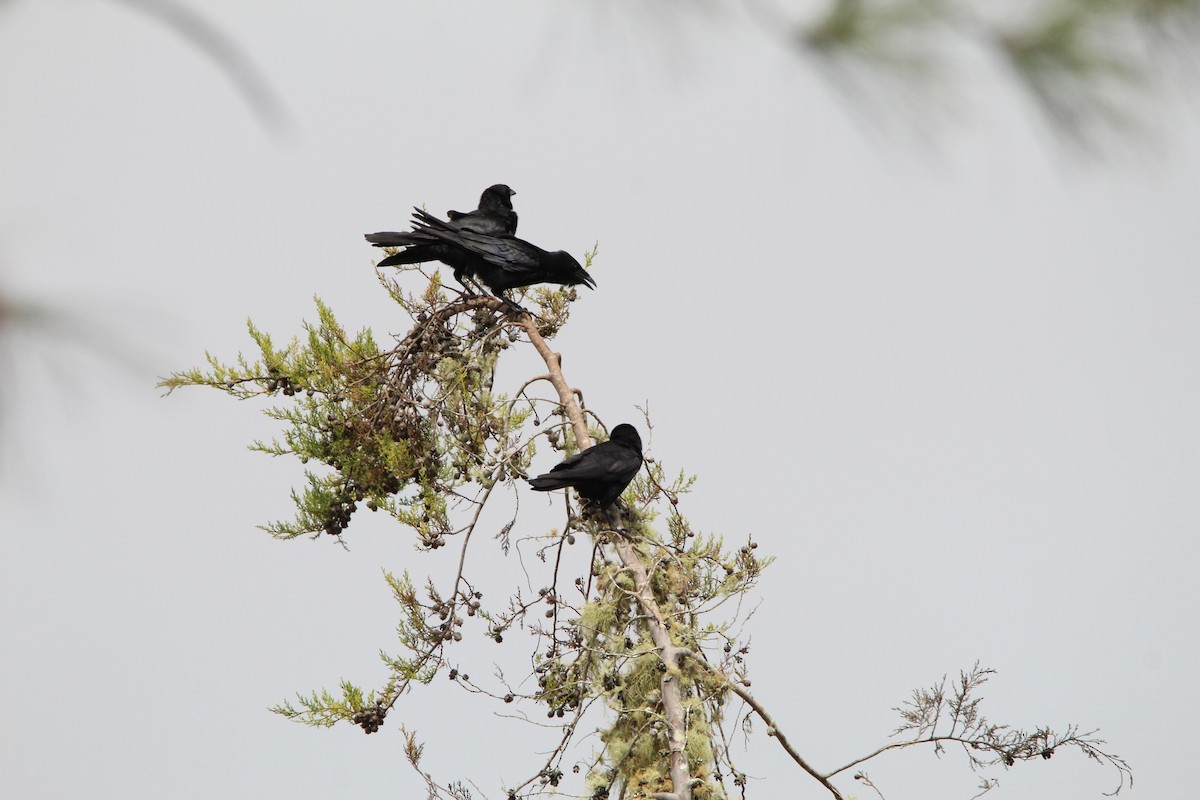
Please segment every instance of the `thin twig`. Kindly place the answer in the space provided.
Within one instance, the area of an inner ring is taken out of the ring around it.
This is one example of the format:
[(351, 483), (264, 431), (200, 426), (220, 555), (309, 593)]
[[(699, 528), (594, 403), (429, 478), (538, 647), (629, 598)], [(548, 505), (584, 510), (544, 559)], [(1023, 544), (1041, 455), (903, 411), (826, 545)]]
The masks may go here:
[(725, 680), (727, 686), (745, 702), (767, 726), (767, 734), (776, 738), (784, 749), (800, 767), (829, 791), (838, 800), (844, 800), (839, 790), (830, 783), (828, 779), (832, 774), (824, 775), (809, 764), (793, 747), (772, 716), (753, 696), (744, 686), (733, 680), (691, 651), (683, 649), (682, 653), (691, 656), (694, 661), (711, 674)]

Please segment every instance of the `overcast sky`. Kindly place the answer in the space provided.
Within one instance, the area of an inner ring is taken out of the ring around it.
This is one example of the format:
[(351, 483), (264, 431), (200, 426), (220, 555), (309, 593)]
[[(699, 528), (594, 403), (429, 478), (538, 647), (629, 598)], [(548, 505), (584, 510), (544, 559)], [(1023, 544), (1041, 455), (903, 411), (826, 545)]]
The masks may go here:
[[(532, 752), (551, 741), (441, 681), (404, 699), (381, 733), (303, 728), (265, 711), (300, 690), (384, 681), (378, 649), (394, 650), (396, 610), (379, 570), (438, 576), (445, 560), (415, 553), (411, 533), (375, 517), (350, 527), (348, 553), (328, 540), (276, 542), (253, 526), (286, 515), (300, 465), (247, 452), (244, 445), (273, 431), (255, 404), (196, 389), (160, 398), (156, 377), (249, 348), (245, 318), (286, 340), (322, 296), (349, 327), (401, 333), (404, 320), (376, 283), (363, 233), (402, 225), (411, 205), (467, 209), (492, 182), (513, 185), (524, 238), (579, 255), (598, 240), (597, 291), (584, 291), (557, 346), (568, 376), (607, 423), (642, 422), (635, 405), (650, 402), (654, 455), (701, 478), (683, 507), (697, 528), (741, 540), (749, 531), (777, 561), (762, 579), (750, 661), (755, 691), (809, 760), (826, 769), (882, 745), (908, 692), (977, 661), (998, 670), (984, 708), (999, 723), (1096, 727), (1135, 768), (1134, 799), (1186, 793), (1200, 703), (1196, 532), (1200, 518), (1200, 224), (1200, 133), (1193, 107), (1163, 97), (1147, 137), (1106, 163), (1085, 162), (1055, 144), (1002, 74), (981, 60), (961, 72), (963, 99), (936, 134), (868, 125), (816, 68), (734, 20), (630, 16), (627, 3), (208, 2), (203, 9), (262, 69), (292, 121), (282, 140), (268, 133), (215, 64), (156, 22), (118, 2), (0, 4), (0, 289), (9, 297), (54, 307), (73, 322), (53, 335), (4, 333), (0, 459), (0, 675), (7, 698), (0, 730), (0, 794), (20, 798), (417, 797), (422, 789), (402, 757), (399, 722), (419, 731), (438, 779), (472, 778), (493, 797), (540, 766)], [(913, 750), (866, 767), (889, 800), (971, 797), (977, 782), (958, 755)], [(1001, 773), (996, 799), (1098, 798), (1117, 777), (1071, 752)], [(743, 758), (754, 798), (827, 796), (758, 731)], [(502, 590), (526, 580), (486, 537), (472, 555)], [(558, 519), (542, 498), (524, 497), (534, 531)], [(474, 644), (462, 656), (482, 678), (497, 655)]]

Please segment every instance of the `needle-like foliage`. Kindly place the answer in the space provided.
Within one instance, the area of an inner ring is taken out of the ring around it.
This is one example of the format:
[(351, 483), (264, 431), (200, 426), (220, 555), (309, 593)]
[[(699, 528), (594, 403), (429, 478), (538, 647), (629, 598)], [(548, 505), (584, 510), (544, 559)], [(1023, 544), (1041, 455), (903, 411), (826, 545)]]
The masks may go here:
[[(1009, 765), (1071, 746), (1128, 774), (1125, 762), (1099, 749), (1103, 742), (1070, 726), (1062, 735), (1043, 727), (1029, 732), (989, 723), (979, 712), (975, 692), (991, 672), (975, 669), (952, 696), (943, 686), (917, 693), (902, 712), (911, 739), (895, 743), (828, 773), (815, 768), (792, 746), (774, 716), (750, 693), (747, 597), (773, 559), (761, 556), (753, 538), (731, 547), (719, 536), (698, 531), (680, 509), (695, 480), (650, 456), (615, 508), (578, 505), (566, 496), (562, 524), (553, 530), (530, 532), (516, 508), (537, 443), (568, 455), (604, 436), (605, 425), (564, 377), (560, 360), (547, 343), (568, 320), (574, 289), (531, 291), (537, 315), (516, 314), (496, 297), (447, 296), (437, 276), (410, 269), (399, 281), (421, 280), (418, 294), (408, 293), (396, 279), (380, 278), (411, 326), (385, 346), (367, 329), (351, 335), (319, 300), (316, 319), (283, 346), (252, 324), (248, 328), (257, 354), (227, 363), (209, 355), (207, 368), (180, 372), (163, 381), (165, 388), (206, 385), (238, 399), (265, 401), (264, 412), (282, 428), (275, 438), (253, 443), (256, 451), (301, 461), (302, 484), (293, 491), (296, 518), (264, 526), (276, 538), (329, 535), (344, 543), (352, 520), (365, 509), (387, 513), (412, 534), (418, 553), (454, 544), (460, 554), (451, 573), (416, 582), (408, 569), (384, 574), (399, 611), (395, 641), (380, 654), (388, 678), (372, 690), (343, 679), (338, 690), (305, 692), (273, 709), (283, 716), (319, 727), (348, 722), (371, 734), (384, 726), (404, 694), (442, 674), (470, 695), (510, 707), (529, 720), (535, 710), (555, 732), (556, 742), (530, 765), (526, 778), (501, 787), (501, 797), (524, 798), (570, 791), (577, 797), (719, 800), (747, 794), (746, 775), (737, 768), (728, 733), (758, 719), (801, 769), (839, 799), (835, 778), (881, 752), (898, 747), (958, 741), (968, 749), (972, 768)], [(491, 548), (487, 578), (509, 567), (541, 587), (485, 601), (481, 577), (466, 568), (468, 549)], [(467, 638), (526, 648), (530, 673), (512, 680), (462, 641)], [(436, 780), (422, 763), (424, 747), (405, 726), (405, 753), (434, 798), (473, 798), (469, 782)], [(497, 387), (497, 364), (513, 348), (532, 348), (546, 369), (507, 388)], [(523, 546), (536, 554), (536, 564), (516, 565), (512, 553)]]

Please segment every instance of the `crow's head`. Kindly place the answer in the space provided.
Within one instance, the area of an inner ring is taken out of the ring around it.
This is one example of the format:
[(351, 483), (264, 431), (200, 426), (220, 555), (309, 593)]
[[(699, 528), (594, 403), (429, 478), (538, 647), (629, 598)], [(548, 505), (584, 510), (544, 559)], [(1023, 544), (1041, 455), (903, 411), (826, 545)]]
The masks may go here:
[(613, 428), (610, 434), (610, 441), (623, 445), (632, 449), (640, 454), (642, 451), (642, 442), (636, 428), (632, 425), (622, 423)]
[(547, 254), (543, 260), (543, 264), (550, 267), (554, 274), (553, 281), (565, 285), (584, 285), (593, 290), (597, 283), (575, 258), (565, 251), (556, 251)]
[(511, 210), (512, 206), (511, 197), (517, 193), (505, 184), (496, 184), (485, 189), (481, 196), (478, 207), (483, 210), (492, 209), (502, 209)]

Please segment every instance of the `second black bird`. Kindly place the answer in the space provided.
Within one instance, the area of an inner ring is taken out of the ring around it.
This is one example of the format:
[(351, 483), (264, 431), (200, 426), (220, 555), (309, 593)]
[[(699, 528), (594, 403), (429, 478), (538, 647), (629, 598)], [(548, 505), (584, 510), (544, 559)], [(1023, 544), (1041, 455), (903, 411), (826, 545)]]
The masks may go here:
[(550, 472), (528, 480), (535, 491), (548, 491), (573, 486), (581, 497), (590, 502), (606, 507), (616, 501), (640, 469), (642, 464), (642, 442), (636, 429), (630, 424), (621, 424), (612, 429), (609, 440), (576, 454), (556, 466)]
[(469, 212), (448, 211), (447, 215), (454, 227), (471, 230), (479, 233), (497, 235), (512, 235), (516, 233), (519, 217), (513, 208), (511, 197), (517, 193), (505, 184), (497, 184), (487, 188), (482, 194), (476, 210)]

